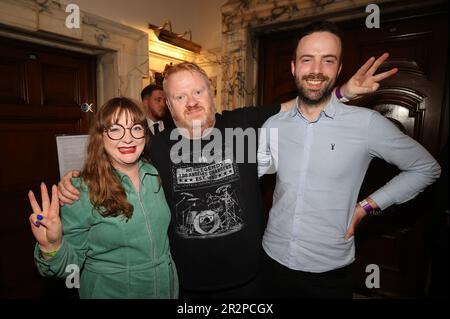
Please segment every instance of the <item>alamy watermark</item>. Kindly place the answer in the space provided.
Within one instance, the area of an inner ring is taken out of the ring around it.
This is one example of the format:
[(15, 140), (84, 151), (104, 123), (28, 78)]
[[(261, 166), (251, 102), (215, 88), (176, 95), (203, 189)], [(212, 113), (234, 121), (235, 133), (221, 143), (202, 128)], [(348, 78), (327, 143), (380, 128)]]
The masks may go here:
[(257, 163), (261, 157), (260, 154), (265, 155), (269, 154), (271, 161), (264, 161), (263, 165), (269, 163), (274, 164), (278, 162), (278, 153), (274, 150), (278, 150), (278, 128), (262, 128), (258, 129), (252, 128), (226, 128), (222, 130), (215, 128), (208, 129), (206, 134), (202, 135), (200, 123), (194, 120), (193, 136), (197, 136), (200, 138), (184, 138), (190, 135), (188, 130), (183, 128), (178, 128), (171, 130), (170, 139), (177, 142), (171, 147), (170, 156), (171, 161), (175, 164), (184, 163), (207, 163), (207, 164), (220, 162), (226, 159), (230, 159), (234, 162), (239, 163)]
[(68, 29), (80, 28), (80, 10), (78, 5), (74, 4), (68, 4), (66, 7), (65, 12), (70, 14), (66, 17), (65, 24)]
[(370, 274), (366, 277), (365, 284), (368, 289), (379, 288), (380, 288), (380, 269), (378, 265), (374, 264), (370, 264), (366, 266), (365, 272)]
[(380, 9), (378, 5), (374, 4), (370, 4), (366, 6), (366, 13), (370, 13), (366, 18), (365, 23), (367, 28), (371, 29), (374, 28), (380, 28)]
[[(78, 5), (74, 4), (68, 4), (65, 9), (65, 12), (70, 14), (66, 18), (65, 24), (67, 28), (72, 29), (76, 28), (80, 28), (80, 9)], [(380, 28), (380, 7), (376, 4), (370, 4), (366, 6), (366, 13), (370, 13), (366, 18), (365, 23), (367, 28), (371, 29), (374, 28)]]
[(70, 264), (66, 266), (65, 272), (70, 274), (66, 277), (65, 283), (67, 288), (71, 289), (74, 288), (80, 288), (80, 270), (77, 264)]

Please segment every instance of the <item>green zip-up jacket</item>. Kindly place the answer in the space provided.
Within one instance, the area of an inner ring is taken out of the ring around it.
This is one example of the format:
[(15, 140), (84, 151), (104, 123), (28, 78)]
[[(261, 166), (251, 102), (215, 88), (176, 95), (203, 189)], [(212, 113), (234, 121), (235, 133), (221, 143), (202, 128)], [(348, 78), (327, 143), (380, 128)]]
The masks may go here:
[(63, 237), (62, 246), (54, 256), (47, 260), (43, 259), (38, 245), (36, 245), (34, 255), (39, 271), (43, 276), (66, 278), (66, 284), (76, 284), (76, 276), (74, 269), (80, 268), (79, 289), (80, 298), (178, 298), (178, 280), (175, 266), (170, 254), (167, 231), (171, 215), (155, 168), (147, 163), (139, 162), (140, 188), (139, 195), (128, 176), (116, 171), (127, 194), (127, 198), (134, 208), (132, 217), (127, 221), (125, 217), (103, 217), (92, 207), (86, 185), (79, 178), (73, 179), (73, 183), (80, 191), (80, 199), (71, 205), (64, 205), (61, 210), (61, 218), (63, 226)]

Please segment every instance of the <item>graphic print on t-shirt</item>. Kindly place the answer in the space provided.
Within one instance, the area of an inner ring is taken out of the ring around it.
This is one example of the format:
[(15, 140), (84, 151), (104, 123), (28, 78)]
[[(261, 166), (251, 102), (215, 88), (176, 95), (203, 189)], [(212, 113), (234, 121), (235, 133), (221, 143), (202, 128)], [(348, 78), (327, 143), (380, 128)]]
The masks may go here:
[(211, 163), (177, 164), (173, 165), (173, 181), (176, 216), (176, 231), (180, 236), (188, 238), (202, 238), (227, 235), (237, 231), (243, 227), (242, 210), (240, 206), (236, 188), (238, 184), (239, 176), (238, 166), (230, 158), (225, 160)]

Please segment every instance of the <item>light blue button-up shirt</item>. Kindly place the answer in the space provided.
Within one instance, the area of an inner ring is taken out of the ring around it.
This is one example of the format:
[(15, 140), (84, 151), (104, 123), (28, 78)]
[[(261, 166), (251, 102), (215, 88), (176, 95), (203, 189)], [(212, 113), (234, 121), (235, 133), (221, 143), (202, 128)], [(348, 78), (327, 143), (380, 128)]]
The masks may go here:
[(440, 176), (440, 167), (433, 157), (417, 142), (403, 133), (387, 119), (374, 110), (342, 104), (333, 96), (316, 121), (308, 121), (296, 107), (288, 112), (281, 112), (269, 118), (263, 126), (266, 130), (261, 132), (258, 153), (258, 172), (260, 176), (268, 172), (277, 172), (276, 186), (273, 196), (273, 203), (263, 241), (263, 247), (267, 254), (280, 263), (292, 269), (316, 273), (328, 271), (348, 265), (354, 261), (355, 248), (353, 236), (347, 240), (344, 237), (351, 222), (360, 188), (369, 165), (373, 157), (378, 157), (398, 167), (402, 172), (370, 196), (381, 209), (410, 200), (420, 193), (425, 187), (433, 183)]

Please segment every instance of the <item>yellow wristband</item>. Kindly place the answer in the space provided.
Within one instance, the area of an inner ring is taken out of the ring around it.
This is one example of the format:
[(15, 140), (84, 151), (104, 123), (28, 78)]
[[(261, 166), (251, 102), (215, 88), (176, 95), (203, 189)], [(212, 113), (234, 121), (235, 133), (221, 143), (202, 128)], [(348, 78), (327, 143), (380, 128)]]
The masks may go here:
[(40, 251), (42, 255), (47, 257), (51, 257), (55, 256), (58, 251), (58, 250), (53, 251), (49, 252), (45, 252), (41, 250)]

